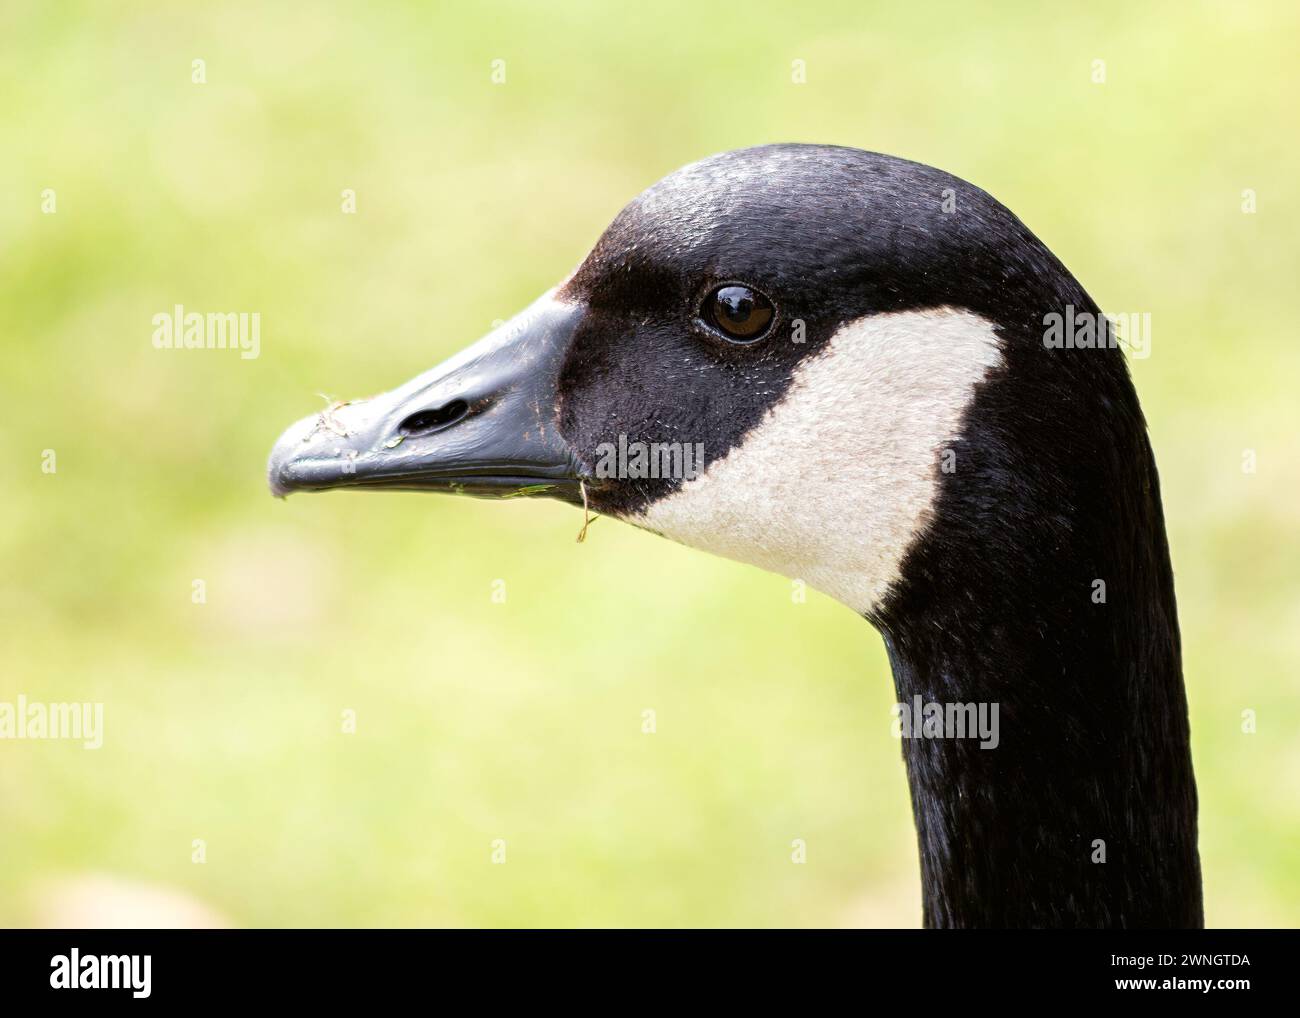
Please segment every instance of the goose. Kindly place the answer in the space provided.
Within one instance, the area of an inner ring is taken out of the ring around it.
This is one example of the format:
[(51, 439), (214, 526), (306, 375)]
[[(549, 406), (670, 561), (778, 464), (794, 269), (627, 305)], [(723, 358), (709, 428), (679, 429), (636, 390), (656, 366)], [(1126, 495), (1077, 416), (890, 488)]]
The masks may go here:
[[(675, 541), (798, 579), (849, 606), (882, 634), (899, 704), (917, 706), (928, 720), (901, 739), (919, 849), (924, 927), (1202, 927), (1195, 787), (1172, 572), (1154, 456), (1124, 354), (1105, 318), (1071, 273), (1018, 218), (977, 186), (925, 164), (845, 147), (781, 143), (723, 153), (676, 170), (625, 206), (569, 277), (461, 354), (381, 396), (333, 406), (294, 424), (276, 442), (268, 466), (272, 494), (354, 488), (551, 497), (633, 524)], [(933, 706), (948, 720), (952, 705), (996, 708), (996, 741), (928, 725)], [(1048, 324), (1064, 315), (1095, 320), (1094, 342), (1053, 343)], [(637, 449), (668, 469), (646, 469), (646, 457), (609, 457), (609, 449)], [(675, 452), (689, 447), (704, 454), (684, 470)]]

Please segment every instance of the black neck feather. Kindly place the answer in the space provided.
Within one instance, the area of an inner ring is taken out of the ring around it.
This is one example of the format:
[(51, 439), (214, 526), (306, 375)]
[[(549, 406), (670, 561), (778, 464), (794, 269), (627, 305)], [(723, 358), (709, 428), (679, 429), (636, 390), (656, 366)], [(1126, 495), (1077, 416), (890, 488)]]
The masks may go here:
[(1068, 367), (1030, 336), (1009, 337), (1004, 376), (988, 381), (971, 409), (953, 473), (944, 477), (933, 523), (903, 563), (904, 582), (875, 622), (885, 635), (899, 701), (998, 703), (1000, 732), (997, 749), (981, 749), (978, 739), (903, 739), (921, 857), (925, 925), (932, 927), (1201, 927), (1203, 920), (1196, 828), (1197, 806), (1172, 575), (1154, 459), (1120, 351), (1076, 350)]

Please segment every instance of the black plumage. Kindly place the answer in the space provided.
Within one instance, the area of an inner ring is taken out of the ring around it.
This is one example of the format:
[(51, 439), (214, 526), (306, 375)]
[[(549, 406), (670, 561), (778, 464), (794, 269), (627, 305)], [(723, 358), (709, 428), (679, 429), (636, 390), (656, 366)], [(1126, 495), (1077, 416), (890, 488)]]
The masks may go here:
[[(927, 926), (1173, 927), (1203, 924), (1194, 783), (1173, 582), (1154, 458), (1124, 356), (1094, 302), (1053, 254), (1013, 215), (985, 192), (940, 170), (888, 156), (829, 146), (777, 145), (726, 153), (673, 173), (626, 206), (558, 295), (464, 356), (350, 413), (340, 436), (306, 419), (280, 439), (269, 467), (274, 492), (356, 486), (549, 495), (633, 519), (689, 482), (680, 476), (599, 478), (591, 470), (604, 443), (699, 443), (715, 463), (746, 444), (787, 396), (798, 373), (846, 324), (889, 313), (944, 308), (969, 312), (995, 327), (1002, 363), (977, 385), (953, 443), (934, 453), (938, 492), (887, 593), (865, 613), (885, 638), (900, 702), (997, 703), (1001, 733), (996, 751), (964, 739), (903, 740), (921, 858)], [(770, 342), (731, 343), (711, 328), (700, 308), (711, 291), (740, 282), (769, 297), (774, 313)], [(1046, 344), (1047, 321), (1068, 311), (1096, 317), (1104, 343), (1082, 348)], [(826, 526), (852, 528), (853, 519), (833, 519)]]

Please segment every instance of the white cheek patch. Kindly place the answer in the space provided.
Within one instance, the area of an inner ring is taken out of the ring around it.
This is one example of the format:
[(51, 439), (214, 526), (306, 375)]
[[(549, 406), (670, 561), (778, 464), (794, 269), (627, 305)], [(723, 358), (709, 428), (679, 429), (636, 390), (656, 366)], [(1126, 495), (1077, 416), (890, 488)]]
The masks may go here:
[(956, 439), (977, 384), (1003, 362), (993, 323), (971, 313), (946, 308), (866, 317), (842, 327), (819, 354), (799, 365), (787, 394), (737, 446), (695, 478), (630, 521), (682, 543), (802, 580), (861, 613), (876, 607), (895, 581), (907, 549), (927, 525), (939, 486), (940, 451)]

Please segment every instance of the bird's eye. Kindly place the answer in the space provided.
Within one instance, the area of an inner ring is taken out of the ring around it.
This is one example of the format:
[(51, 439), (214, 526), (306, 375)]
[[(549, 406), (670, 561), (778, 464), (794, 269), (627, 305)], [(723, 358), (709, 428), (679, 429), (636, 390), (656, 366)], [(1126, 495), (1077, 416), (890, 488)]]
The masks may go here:
[(774, 306), (767, 297), (750, 287), (738, 284), (727, 284), (716, 289), (706, 298), (702, 312), (703, 319), (733, 342), (752, 343), (765, 335), (774, 318)]

